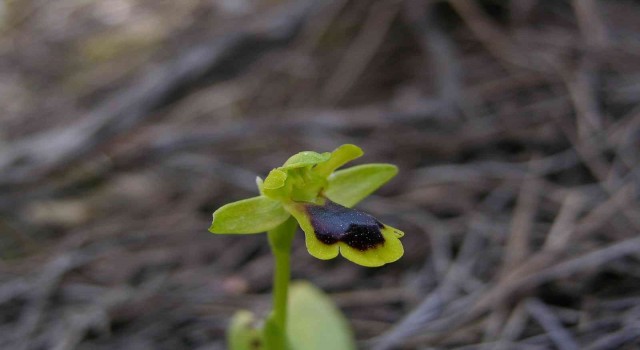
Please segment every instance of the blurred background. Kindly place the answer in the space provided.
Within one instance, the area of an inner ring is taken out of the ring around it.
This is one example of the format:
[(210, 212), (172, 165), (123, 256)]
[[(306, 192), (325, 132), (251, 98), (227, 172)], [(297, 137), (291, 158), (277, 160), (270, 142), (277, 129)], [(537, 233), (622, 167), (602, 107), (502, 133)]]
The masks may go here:
[(330, 151), (342, 143), (357, 143), (367, 154), (355, 163), (387, 162), (399, 165), (401, 174), (358, 207), (405, 231), (405, 257), (383, 268), (363, 268), (340, 258), (329, 261), (314, 260), (306, 251), (302, 235), (298, 235), (294, 252), (293, 278), (309, 280), (328, 292), (348, 317), (362, 349), (637, 349), (640, 345), (640, 153), (640, 5), (637, 1), (465, 0), (328, 0), (324, 1), (248, 0), (24, 0), (0, 2), (0, 349), (225, 349), (224, 332), (230, 316), (241, 307), (264, 315), (270, 303), (271, 258), (265, 235), (213, 236), (207, 232), (213, 210), (226, 203), (257, 194), (255, 180), (300, 150)]

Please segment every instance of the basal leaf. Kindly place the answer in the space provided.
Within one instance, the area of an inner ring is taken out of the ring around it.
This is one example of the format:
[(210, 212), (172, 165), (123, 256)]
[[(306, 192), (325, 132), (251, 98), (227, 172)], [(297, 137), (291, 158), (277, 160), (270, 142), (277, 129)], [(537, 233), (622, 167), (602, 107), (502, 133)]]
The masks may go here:
[(355, 350), (355, 344), (350, 326), (344, 316), (327, 295), (309, 283), (297, 282), (290, 287), (290, 293), (287, 332), (292, 350), (325, 350), (329, 349), (344, 350)]
[(260, 330), (255, 327), (256, 320), (251, 312), (244, 310), (236, 312), (231, 321), (231, 323), (227, 332), (227, 338), (228, 348), (231, 350), (261, 350), (265, 349), (264, 344)]

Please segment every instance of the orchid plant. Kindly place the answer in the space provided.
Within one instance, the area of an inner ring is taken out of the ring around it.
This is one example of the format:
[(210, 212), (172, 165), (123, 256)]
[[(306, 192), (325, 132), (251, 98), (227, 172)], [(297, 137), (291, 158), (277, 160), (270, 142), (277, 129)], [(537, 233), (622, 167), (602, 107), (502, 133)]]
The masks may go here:
[[(286, 333), (293, 328), (287, 324), (287, 316), (296, 310), (287, 311), (290, 274), (290, 255), (293, 239), (298, 226), (303, 229), (307, 249), (312, 256), (324, 260), (335, 258), (340, 254), (347, 259), (362, 266), (375, 267), (396, 261), (403, 255), (403, 247), (399, 239), (404, 235), (402, 231), (384, 224), (369, 214), (351, 208), (397, 174), (397, 167), (390, 164), (365, 164), (342, 170), (336, 170), (346, 163), (363, 155), (363, 151), (355, 145), (347, 144), (339, 147), (332, 152), (319, 153), (310, 151), (301, 152), (292, 156), (281, 166), (272, 170), (264, 180), (257, 178), (257, 185), (261, 195), (224, 205), (213, 213), (213, 221), (209, 231), (218, 234), (250, 234), (267, 232), (270, 245), (275, 258), (275, 267), (273, 291), (273, 311), (260, 330), (252, 326), (254, 316), (244, 311), (235, 317), (229, 332), (230, 348), (235, 350), (254, 349), (280, 350), (285, 349), (312, 349), (308, 346), (295, 344), (309, 344), (298, 335)], [(320, 292), (307, 285), (300, 285), (298, 294), (309, 296), (317, 301), (324, 298)], [(333, 319), (342, 317), (334, 306), (328, 305), (333, 311)], [(325, 298), (323, 304), (331, 304)], [(342, 345), (346, 349), (353, 346)], [(351, 339), (345, 342), (351, 344)]]

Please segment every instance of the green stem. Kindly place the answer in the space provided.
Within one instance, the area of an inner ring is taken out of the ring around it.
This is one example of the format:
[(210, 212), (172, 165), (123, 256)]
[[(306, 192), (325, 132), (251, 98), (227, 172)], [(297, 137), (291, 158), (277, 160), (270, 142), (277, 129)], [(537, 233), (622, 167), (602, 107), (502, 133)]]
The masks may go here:
[(293, 238), (297, 228), (297, 223), (293, 217), (291, 217), (281, 225), (268, 232), (268, 237), (275, 259), (275, 263), (273, 289), (273, 320), (280, 330), (280, 335), (277, 340), (279, 349), (285, 349), (286, 339), (286, 330), (287, 308), (288, 294), (291, 266), (290, 260)]
[(273, 294), (274, 317), (279, 327), (284, 330), (286, 326), (287, 302), (288, 292), (288, 288), (290, 277), (290, 254), (276, 253), (275, 260), (274, 285)]

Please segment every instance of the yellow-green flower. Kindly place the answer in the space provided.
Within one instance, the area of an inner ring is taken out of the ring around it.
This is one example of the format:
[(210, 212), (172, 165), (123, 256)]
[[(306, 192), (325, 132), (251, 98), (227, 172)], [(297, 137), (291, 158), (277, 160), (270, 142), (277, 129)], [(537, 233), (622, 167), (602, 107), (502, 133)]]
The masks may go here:
[(403, 254), (403, 247), (398, 238), (403, 237), (403, 232), (380, 222), (370, 215), (351, 208), (397, 174), (397, 167), (390, 164), (367, 164), (336, 171), (340, 166), (363, 155), (362, 149), (354, 145), (346, 144), (331, 152), (320, 153), (308, 151), (299, 153), (291, 157), (280, 167), (272, 170), (264, 180), (256, 179), (261, 195), (225, 205), (214, 212), (212, 225), (209, 230), (213, 233), (236, 234), (246, 234), (263, 232), (271, 230), (283, 223), (291, 216), (295, 218), (305, 233), (306, 246), (311, 255), (320, 259), (332, 259), (340, 253), (349, 260), (364, 266), (379, 266), (398, 260)]

